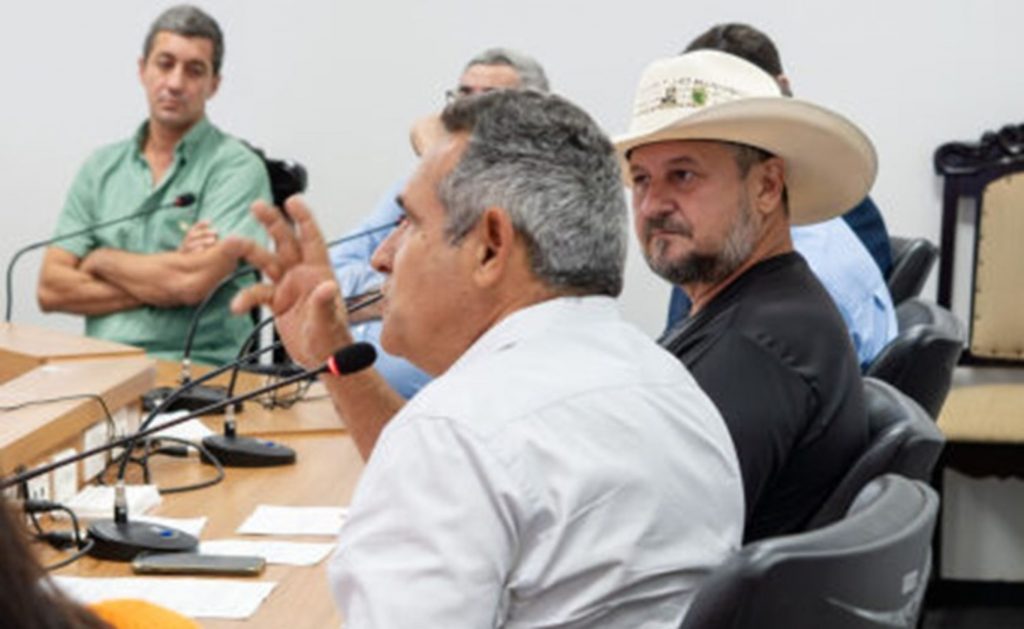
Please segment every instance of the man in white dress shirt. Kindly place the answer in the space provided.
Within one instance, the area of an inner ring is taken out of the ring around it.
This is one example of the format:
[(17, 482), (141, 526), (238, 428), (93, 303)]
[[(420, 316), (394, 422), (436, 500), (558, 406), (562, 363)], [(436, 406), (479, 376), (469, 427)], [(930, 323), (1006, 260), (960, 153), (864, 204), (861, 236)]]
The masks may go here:
[[(740, 546), (744, 513), (742, 486), (733, 444), (718, 412), (679, 361), (619, 317), (615, 300), (621, 289), (627, 241), (627, 213), (612, 144), (586, 114), (560, 97), (527, 91), (498, 91), (457, 101), (443, 112), (446, 135), (428, 152), (399, 199), (407, 216), (375, 253), (372, 263), (385, 274), (382, 343), (388, 351), (404, 356), (436, 378), (405, 405), (373, 370), (323, 380), (367, 462), (329, 570), (333, 592), (350, 629), (424, 627), (677, 627), (704, 575)], [(286, 204), (298, 231), (261, 203), (253, 208), (276, 242), (276, 254), (239, 241), (237, 252), (259, 266), (275, 282), (242, 292), (233, 305), (240, 313), (261, 302), (272, 307), (291, 355), (307, 366), (320, 365), (332, 350), (352, 342), (321, 234), (301, 200)]]

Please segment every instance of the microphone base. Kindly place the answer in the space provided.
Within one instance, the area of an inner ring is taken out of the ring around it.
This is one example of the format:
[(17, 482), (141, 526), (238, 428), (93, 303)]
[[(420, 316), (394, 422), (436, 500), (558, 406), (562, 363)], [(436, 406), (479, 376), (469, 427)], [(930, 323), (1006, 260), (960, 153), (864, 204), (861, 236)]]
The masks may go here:
[(150, 523), (130, 521), (121, 524), (109, 519), (94, 521), (88, 528), (88, 534), (95, 544), (88, 554), (95, 558), (118, 561), (129, 561), (142, 552), (178, 552), (195, 551), (199, 541), (194, 537), (179, 530)]
[[(180, 395), (164, 410), (168, 412), (180, 410), (197, 411), (214, 404), (220, 403), (227, 399), (227, 392), (225, 387), (200, 386), (194, 387)], [(143, 410), (147, 412), (154, 410), (166, 399), (179, 390), (175, 387), (159, 387), (151, 390), (143, 396)], [(237, 402), (234, 406), (235, 412), (240, 412), (243, 407), (242, 402)], [(209, 414), (223, 414), (227, 407), (208, 413)]]
[[(294, 450), (282, 444), (270, 441), (240, 436), (212, 435), (202, 439), (203, 446), (225, 467), (268, 467), (294, 464), (296, 460), (296, 454)], [(201, 454), (202, 462), (211, 463), (205, 454)]]

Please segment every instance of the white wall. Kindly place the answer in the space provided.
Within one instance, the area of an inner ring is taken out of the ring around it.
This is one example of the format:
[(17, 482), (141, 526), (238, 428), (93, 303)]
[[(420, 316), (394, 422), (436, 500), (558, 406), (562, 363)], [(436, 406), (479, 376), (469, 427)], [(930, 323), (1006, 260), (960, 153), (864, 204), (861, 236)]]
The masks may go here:
[[(309, 196), (328, 235), (336, 235), (355, 223), (392, 181), (413, 164), (406, 137), (409, 122), (441, 104), (443, 90), (453, 84), (466, 58), (496, 43), (529, 51), (545, 64), (556, 90), (584, 106), (611, 134), (624, 130), (635, 83), (643, 66), (656, 57), (675, 53), (712, 22), (746, 20), (768, 31), (779, 44), (797, 94), (842, 111), (863, 126), (877, 144), (882, 169), (873, 193), (894, 233), (938, 237), (941, 188), (930, 167), (933, 149), (951, 139), (976, 139), (982, 131), (1024, 119), (1023, 41), (1018, 27), (1024, 20), (1024, 4), (1004, 0), (786, 1), (635, 0), (628, 3), (563, 0), (390, 2), (207, 0), (201, 4), (220, 20), (228, 38), (224, 82), (209, 111), (214, 122), (276, 155), (298, 159), (310, 169)], [(6, 260), (20, 244), (50, 236), (70, 181), (82, 160), (97, 145), (127, 136), (146, 114), (135, 63), (148, 22), (169, 3), (132, 0), (10, 2), (0, 9), (0, 61), (3, 65), (0, 104), (0, 258)], [(633, 253), (623, 306), (628, 316), (654, 335), (661, 327), (667, 290)], [(20, 264), (15, 281), (15, 320), (76, 329), (76, 318), (40, 314), (33, 299), (39, 256), (33, 253)]]

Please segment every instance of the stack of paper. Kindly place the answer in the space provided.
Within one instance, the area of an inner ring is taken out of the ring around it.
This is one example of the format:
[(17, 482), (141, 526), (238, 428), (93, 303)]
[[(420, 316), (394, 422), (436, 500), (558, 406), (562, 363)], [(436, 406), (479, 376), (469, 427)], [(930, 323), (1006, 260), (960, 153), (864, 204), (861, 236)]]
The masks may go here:
[(253, 615), (263, 601), (276, 586), (276, 582), (260, 581), (256, 582), (225, 579), (216, 579), (149, 577), (113, 578), (88, 578), (55, 576), (53, 580), (59, 588), (72, 598), (84, 604), (89, 604), (109, 599), (131, 598), (144, 600), (171, 609), (188, 617), (236, 619), (244, 619)]
[(241, 534), (274, 535), (336, 535), (340, 530), (349, 510), (344, 507), (296, 507), (265, 505), (259, 505), (252, 515), (240, 526), (237, 532)]

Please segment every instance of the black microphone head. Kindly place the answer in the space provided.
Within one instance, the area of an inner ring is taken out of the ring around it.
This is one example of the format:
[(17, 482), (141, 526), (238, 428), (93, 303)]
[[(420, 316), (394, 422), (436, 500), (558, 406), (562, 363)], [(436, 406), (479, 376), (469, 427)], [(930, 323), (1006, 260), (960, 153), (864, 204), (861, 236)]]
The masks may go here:
[(186, 207), (192, 205), (196, 200), (196, 195), (192, 193), (183, 193), (175, 198), (173, 202), (174, 207)]
[(355, 373), (369, 367), (375, 362), (377, 355), (376, 349), (372, 344), (365, 342), (356, 342), (337, 351), (328, 361), (328, 369), (336, 375), (343, 375)]

